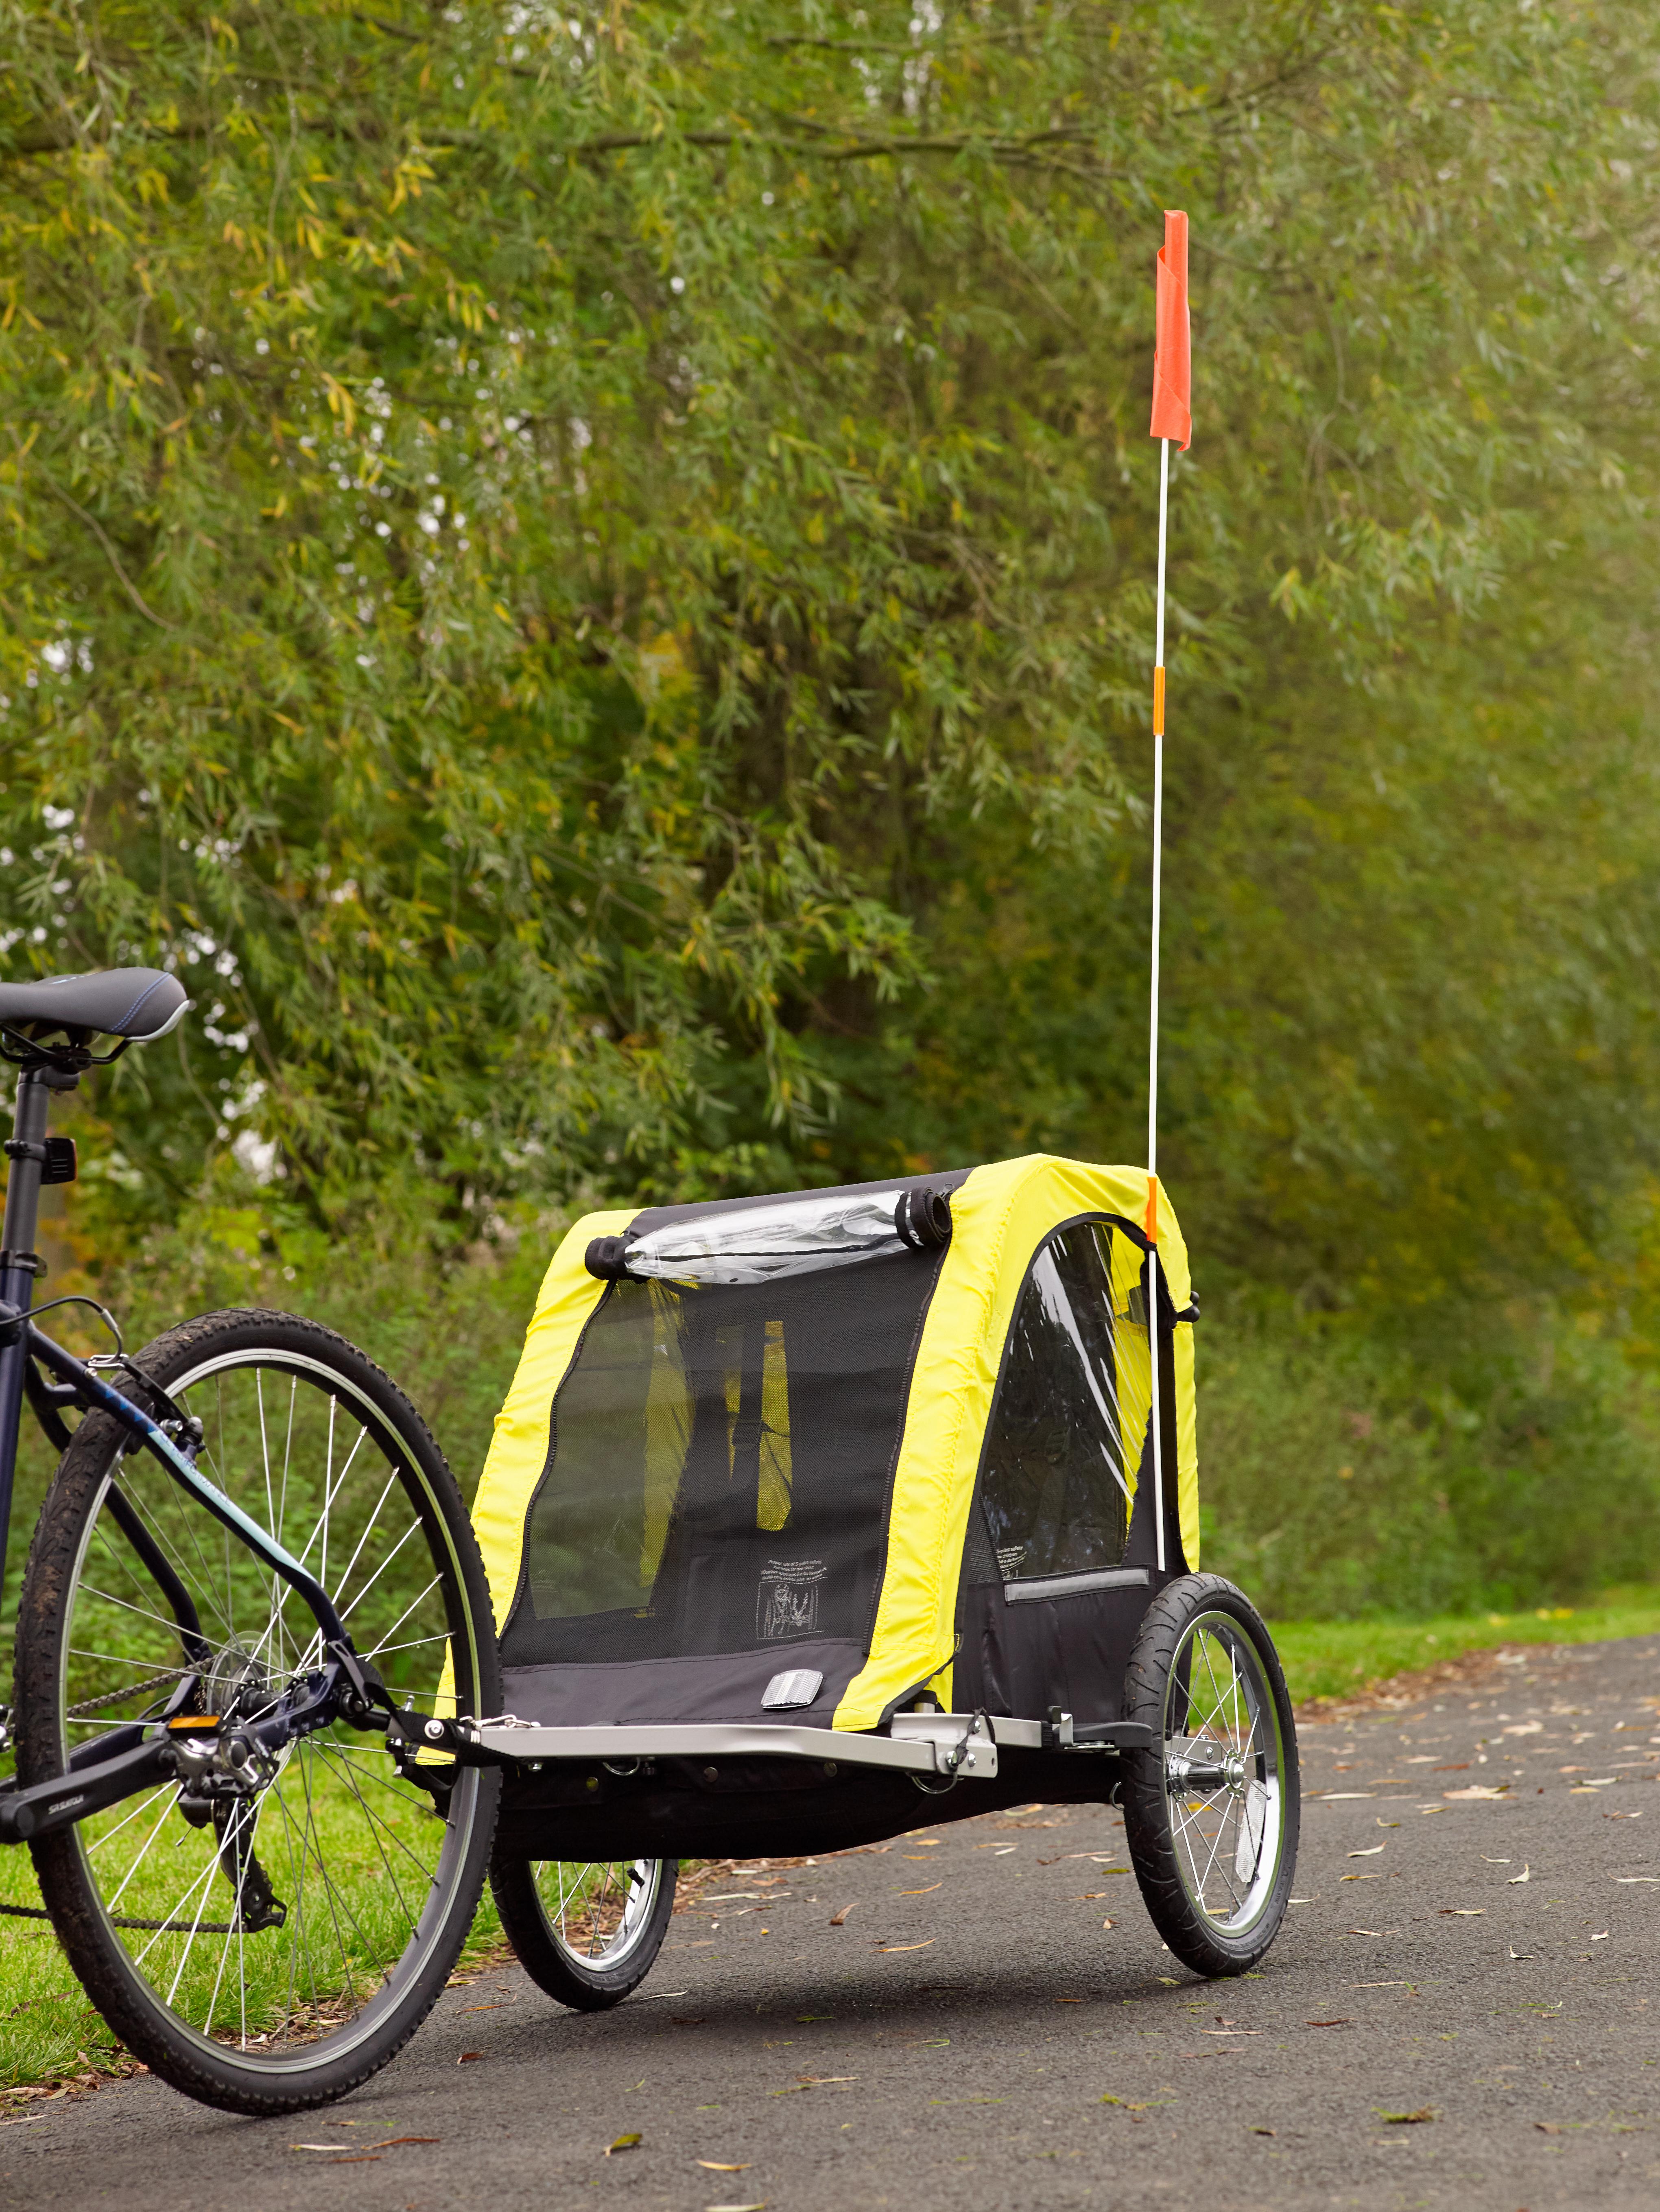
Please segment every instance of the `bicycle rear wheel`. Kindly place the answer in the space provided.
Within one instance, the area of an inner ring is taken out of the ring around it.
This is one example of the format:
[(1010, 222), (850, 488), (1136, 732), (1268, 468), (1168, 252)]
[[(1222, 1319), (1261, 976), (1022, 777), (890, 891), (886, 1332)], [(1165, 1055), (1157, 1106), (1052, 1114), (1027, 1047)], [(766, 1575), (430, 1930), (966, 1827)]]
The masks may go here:
[[(116, 2034), (158, 2075), (202, 2101), (247, 2114), (301, 2109), (347, 2094), (389, 2062), (437, 1999), (470, 1928), (488, 1864), (499, 1784), (496, 1775), (436, 1760), (400, 1775), (380, 1735), (336, 1723), (282, 1747), (239, 1797), (205, 1803), (175, 1779), (31, 1845), (46, 1905), (75, 1972)], [(474, 1538), (449, 1468), (413, 1407), (371, 1360), (334, 1333), (293, 1317), (249, 1310), (204, 1316), (157, 1339), (136, 1363), (205, 1431), (198, 1467), (248, 1515), (312, 1570), (397, 1700), (425, 1713), (499, 1711), (500, 1679), (488, 1592)], [(123, 1456), (124, 1433), (106, 1416), (84, 1420), (61, 1463), (36, 1530), (19, 1607), (18, 1765), (25, 1785), (63, 1773), (74, 1747), (115, 1725), (155, 1716), (185, 1691), (185, 1709), (251, 1723), (322, 1661), (320, 1634), (307, 1606), (145, 1453)]]

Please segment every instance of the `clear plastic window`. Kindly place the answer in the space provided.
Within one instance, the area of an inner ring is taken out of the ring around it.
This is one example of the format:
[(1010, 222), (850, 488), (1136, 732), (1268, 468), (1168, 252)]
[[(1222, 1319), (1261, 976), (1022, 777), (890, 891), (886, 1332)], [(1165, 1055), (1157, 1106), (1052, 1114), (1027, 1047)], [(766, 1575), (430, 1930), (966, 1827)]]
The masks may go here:
[(1092, 1221), (1056, 1231), (1042, 1247), (1021, 1295), (988, 1437), (981, 1495), (990, 1544), (1004, 1580), (1012, 1580), (1116, 1566), (1123, 1556), (1150, 1413), (1149, 1365), (1143, 1291), (1144, 1254), (1134, 1241), (1108, 1223)]

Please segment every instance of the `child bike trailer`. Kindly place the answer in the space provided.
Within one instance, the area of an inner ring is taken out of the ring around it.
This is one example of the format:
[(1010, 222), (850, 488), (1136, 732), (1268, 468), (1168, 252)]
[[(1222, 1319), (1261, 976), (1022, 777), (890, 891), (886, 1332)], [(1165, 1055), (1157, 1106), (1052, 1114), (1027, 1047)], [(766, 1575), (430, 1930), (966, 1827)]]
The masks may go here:
[(1165, 1194), (1145, 1172), (1034, 1156), (958, 1172), (809, 1193), (591, 1215), (571, 1229), (549, 1268), (473, 1509), (500, 1630), (506, 1714), (445, 1724), (461, 1755), (506, 1766), (492, 1878), (503, 1921), (522, 1961), (544, 1990), (583, 2009), (613, 2003), (642, 1978), (664, 1937), (680, 1858), (818, 1854), (1029, 1800), (1122, 1805), (1138, 1882), (1161, 1937), (1198, 1974), (1239, 1973), (1262, 1958), (1282, 1920), (1293, 1876), (1298, 1811), (1295, 1730), (1268, 1631), (1241, 1591), (1200, 1568), (1192, 1303), (1186, 1247)]

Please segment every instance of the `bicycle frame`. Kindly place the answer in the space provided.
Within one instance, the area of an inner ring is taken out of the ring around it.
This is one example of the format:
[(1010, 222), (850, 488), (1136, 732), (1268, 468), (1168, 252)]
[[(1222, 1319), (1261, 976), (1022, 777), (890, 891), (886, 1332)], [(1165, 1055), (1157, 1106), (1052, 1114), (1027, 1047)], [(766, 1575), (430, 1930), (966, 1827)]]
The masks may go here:
[[(40, 1401), (106, 1413), (129, 1432), (131, 1449), (150, 1450), (175, 1481), (306, 1601), (320, 1630), (325, 1664), (274, 1705), (271, 1716), (239, 1731), (270, 1751), (341, 1716), (374, 1727), (377, 1705), (392, 1712), (391, 1701), (357, 1656), (352, 1640), (322, 1583), (196, 1467), (200, 1439), (185, 1420), (161, 1421), (42, 1333), (30, 1318), (34, 1279), (44, 1268), (33, 1249), (45, 1170), (51, 1092), (75, 1089), (79, 1073), (44, 1061), (25, 1066), (18, 1079), (13, 1137), (3, 1146), (10, 1162), (0, 1255), (0, 1583), (3, 1586), (22, 1407), (28, 1397), (51, 1441), (62, 1441)], [(72, 1753), (68, 1773), (27, 1790), (0, 1784), (0, 1843), (17, 1843), (106, 1808), (171, 1771), (178, 1740), (169, 1731), (194, 1693), (199, 1676), (186, 1674), (160, 1721), (123, 1723)], [(185, 1653), (194, 1662), (210, 1656), (190, 1597), (159, 1557), (146, 1557), (147, 1537), (111, 1478), (116, 1514), (173, 1609)], [(29, 1370), (36, 1361), (58, 1380), (50, 1395)], [(9, 1714), (0, 1706), (0, 1748), (6, 1747)]]

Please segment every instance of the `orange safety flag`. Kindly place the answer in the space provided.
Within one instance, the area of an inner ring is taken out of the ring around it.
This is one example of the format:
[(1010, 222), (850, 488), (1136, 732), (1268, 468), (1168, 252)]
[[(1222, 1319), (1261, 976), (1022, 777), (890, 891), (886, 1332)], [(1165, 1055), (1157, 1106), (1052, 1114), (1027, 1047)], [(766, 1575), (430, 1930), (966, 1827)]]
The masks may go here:
[(1184, 451), (1190, 446), (1192, 434), (1190, 340), (1188, 291), (1188, 216), (1184, 211), (1165, 211), (1165, 241), (1157, 258), (1156, 346), (1150, 435), (1177, 441)]

